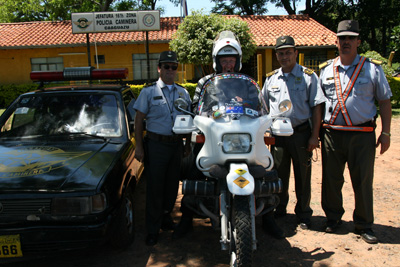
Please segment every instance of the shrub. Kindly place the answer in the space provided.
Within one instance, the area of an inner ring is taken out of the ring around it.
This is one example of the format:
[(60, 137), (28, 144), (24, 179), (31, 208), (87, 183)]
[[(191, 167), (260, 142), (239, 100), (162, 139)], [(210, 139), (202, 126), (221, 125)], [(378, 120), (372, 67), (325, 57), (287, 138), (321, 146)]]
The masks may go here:
[(392, 99), (395, 103), (395, 107), (399, 107), (400, 105), (400, 78), (389, 77), (388, 80), (393, 96)]
[(38, 89), (38, 84), (28, 84), (16, 85), (12, 84), (10, 85), (0, 85), (0, 96), (1, 94), (0, 103), (0, 108), (5, 108), (9, 106), (12, 102), (14, 100), (21, 94), (28, 92), (33, 91)]
[[(196, 83), (184, 83), (180, 85), (186, 88), (190, 95), (191, 99), (192, 99), (194, 95), (195, 89), (197, 85)], [(130, 87), (133, 91), (136, 96), (139, 96), (140, 92), (146, 85), (129, 85)]]

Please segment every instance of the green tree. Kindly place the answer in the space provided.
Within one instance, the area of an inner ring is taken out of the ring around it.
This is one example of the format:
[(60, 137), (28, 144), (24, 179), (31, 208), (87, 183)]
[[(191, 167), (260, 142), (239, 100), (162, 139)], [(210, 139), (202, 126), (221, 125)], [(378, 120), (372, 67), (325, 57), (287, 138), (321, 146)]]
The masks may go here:
[(202, 11), (194, 11), (191, 15), (186, 17), (184, 21), (179, 26), (177, 31), (170, 44), (171, 49), (177, 53), (178, 58), (181, 63), (188, 63), (202, 66), (203, 74), (205, 75), (213, 72), (211, 65), (212, 63), (212, 50), (214, 40), (218, 33), (224, 30), (229, 30), (235, 33), (239, 40), (243, 51), (242, 62), (246, 62), (255, 53), (256, 45), (251, 34), (247, 23), (239, 19), (233, 18), (228, 19), (216, 14), (205, 15)]
[(211, 11), (214, 13), (225, 15), (262, 15), (268, 12), (268, 10), (266, 7), (267, 3), (271, 0), (229, 0), (231, 1), (223, 0), (210, 0), (216, 4)]

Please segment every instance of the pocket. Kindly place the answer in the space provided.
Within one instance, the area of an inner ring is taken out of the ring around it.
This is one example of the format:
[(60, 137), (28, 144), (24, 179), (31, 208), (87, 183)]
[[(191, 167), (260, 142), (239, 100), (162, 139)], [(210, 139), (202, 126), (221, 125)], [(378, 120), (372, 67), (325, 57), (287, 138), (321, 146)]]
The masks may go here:
[(372, 85), (369, 85), (369, 80), (365, 78), (358, 78), (355, 83), (353, 90), (356, 97), (373, 97)]
[(164, 98), (160, 99), (152, 99), (151, 102), (152, 108), (156, 116), (160, 116), (167, 112), (167, 104)]

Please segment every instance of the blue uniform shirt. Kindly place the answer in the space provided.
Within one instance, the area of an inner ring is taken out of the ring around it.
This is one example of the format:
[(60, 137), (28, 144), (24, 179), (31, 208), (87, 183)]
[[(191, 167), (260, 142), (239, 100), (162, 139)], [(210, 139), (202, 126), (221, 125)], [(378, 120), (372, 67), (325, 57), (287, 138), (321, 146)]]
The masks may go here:
[(160, 79), (157, 82), (147, 87), (143, 88), (138, 98), (133, 107), (136, 110), (146, 114), (146, 130), (163, 135), (173, 135), (172, 129), (176, 116), (183, 113), (175, 109), (173, 101), (178, 98), (182, 98), (188, 102), (188, 110), (190, 110), (191, 104), (190, 95), (184, 87), (174, 84), (172, 90), (170, 91), (166, 84)]
[[(353, 88), (345, 103), (347, 111), (349, 115), (353, 125), (357, 125), (365, 123), (374, 119), (376, 112), (375, 100), (380, 101), (389, 99), (392, 95), (390, 88), (384, 73), (382, 67), (366, 60), (358, 78), (355, 83)], [(338, 101), (335, 85), (333, 68), (339, 66), (339, 75), (341, 83), (342, 93), (343, 93), (356, 67), (360, 60), (360, 56), (358, 54), (355, 59), (346, 71), (339, 58), (334, 66), (333, 60), (328, 61), (327, 65), (321, 69), (318, 85), (319, 88), (323, 90), (327, 99), (325, 107), (325, 114), (323, 118), (324, 122), (329, 122), (333, 111)], [(341, 111), (333, 124), (345, 126), (346, 124)]]
[(300, 125), (312, 117), (312, 108), (320, 104), (325, 102), (325, 98), (321, 89), (318, 88), (318, 76), (311, 70), (296, 64), (290, 73), (286, 77), (282, 71), (282, 68), (274, 71), (267, 76), (262, 92), (270, 111), (271, 116), (279, 113), (278, 107), (280, 102), (287, 99), (291, 100), (292, 104), (292, 111), (289, 116), (291, 120), (293, 127)]

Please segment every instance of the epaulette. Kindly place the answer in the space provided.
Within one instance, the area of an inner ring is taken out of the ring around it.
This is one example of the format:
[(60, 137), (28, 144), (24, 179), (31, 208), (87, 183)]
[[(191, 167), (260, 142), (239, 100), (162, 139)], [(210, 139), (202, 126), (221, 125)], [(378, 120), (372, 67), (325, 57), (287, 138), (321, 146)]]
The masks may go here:
[(314, 70), (307, 68), (303, 67), (303, 72), (306, 74), (311, 76), (314, 72)]
[(269, 77), (277, 73), (278, 71), (279, 70), (276, 70), (272, 71), (266, 74), (266, 77)]
[(146, 84), (143, 88), (154, 86), (157, 82), (156, 81), (149, 84)]
[(376, 65), (381, 65), (383, 62), (382, 61), (370, 58), (367, 58), (367, 60)]
[(319, 65), (319, 69), (322, 69), (329, 65), (333, 62), (332, 58), (331, 60), (328, 60), (324, 62)]

